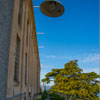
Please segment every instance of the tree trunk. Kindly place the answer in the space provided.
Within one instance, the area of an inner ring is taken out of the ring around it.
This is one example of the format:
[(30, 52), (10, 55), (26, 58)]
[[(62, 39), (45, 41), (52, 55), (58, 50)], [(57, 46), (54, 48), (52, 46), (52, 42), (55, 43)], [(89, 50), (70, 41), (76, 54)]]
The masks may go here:
[(45, 89), (44, 88), (44, 81), (43, 84), (43, 94)]

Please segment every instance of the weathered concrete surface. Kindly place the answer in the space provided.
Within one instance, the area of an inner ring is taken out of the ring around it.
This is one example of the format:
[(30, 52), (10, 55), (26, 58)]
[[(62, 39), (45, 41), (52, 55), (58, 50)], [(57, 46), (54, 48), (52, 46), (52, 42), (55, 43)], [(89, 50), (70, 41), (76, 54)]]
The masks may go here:
[(13, 6), (14, 0), (0, 0), (0, 99), (1, 97), (4, 98), (6, 97), (6, 87), (7, 75), (8, 61), (8, 56), (9, 48), (10, 38), (11, 24), (12, 14), (13, 10)]
[[(18, 22), (20, 9), (20, 0), (0, 0), (0, 95), (0, 100), (4, 100), (5, 99), (1, 99), (1, 97), (3, 98), (7, 97), (12, 97), (19, 94), (24, 93), (24, 92), (27, 93), (27, 100), (29, 100), (29, 93), (31, 93), (32, 100), (34, 99), (35, 94), (39, 94), (40, 90), (40, 63), (39, 59), (38, 46), (36, 33), (35, 22), (34, 18), (33, 5), (32, 0), (23, 0), (23, 6), (21, 6), (23, 8), (22, 13), (22, 25), (20, 24)], [(16, 82), (14, 81), (15, 69), (16, 46), (16, 42), (17, 36), (19, 37), (20, 41), (20, 51), (19, 64), (18, 69), (19, 67), (18, 80), (19, 78), (18, 82)], [(27, 55), (27, 68), (25, 67), (26, 63), (26, 53)], [(27, 73), (25, 73), (25, 69), (27, 69)], [(26, 41), (29, 44), (27, 45), (26, 46)], [(21, 27), (18, 26), (20, 26), (21, 25)], [(26, 78), (26, 82), (25, 80)]]

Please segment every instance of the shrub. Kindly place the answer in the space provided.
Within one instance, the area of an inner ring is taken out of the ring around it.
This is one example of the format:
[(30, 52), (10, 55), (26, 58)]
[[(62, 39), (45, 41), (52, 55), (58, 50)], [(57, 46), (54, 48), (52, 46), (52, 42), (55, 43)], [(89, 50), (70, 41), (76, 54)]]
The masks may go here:
[(50, 93), (50, 96), (51, 100), (65, 100), (65, 98), (59, 96), (58, 94), (54, 93)]
[(41, 98), (37, 99), (38, 100), (45, 100), (47, 97), (47, 92), (46, 90), (43, 94), (42, 92)]

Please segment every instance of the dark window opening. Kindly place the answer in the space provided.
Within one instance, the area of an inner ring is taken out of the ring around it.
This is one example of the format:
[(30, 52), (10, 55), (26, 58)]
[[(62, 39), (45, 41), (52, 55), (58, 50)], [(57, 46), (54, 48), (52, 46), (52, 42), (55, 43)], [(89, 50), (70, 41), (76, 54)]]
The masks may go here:
[(26, 38), (26, 45), (28, 48), (28, 37), (29, 29), (29, 25), (27, 21), (27, 31), (26, 35), (27, 33)]
[(27, 84), (27, 53), (25, 56), (25, 84)]
[(15, 64), (14, 77), (14, 81), (18, 82), (19, 78), (19, 63), (20, 51), (20, 40), (18, 36), (17, 35), (16, 43), (16, 47), (15, 60)]
[(21, 29), (22, 20), (22, 16), (23, 8), (23, 0), (20, 0), (20, 4), (18, 17), (18, 23)]

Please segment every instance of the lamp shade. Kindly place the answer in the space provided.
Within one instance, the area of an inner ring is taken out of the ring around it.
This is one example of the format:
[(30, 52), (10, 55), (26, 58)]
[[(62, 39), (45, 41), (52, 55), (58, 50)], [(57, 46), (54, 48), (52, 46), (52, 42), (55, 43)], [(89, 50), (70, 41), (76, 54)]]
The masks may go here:
[(45, 0), (40, 6), (40, 11), (44, 14), (50, 17), (56, 17), (61, 16), (64, 12), (64, 6), (59, 2), (57, 1), (59, 0)]

